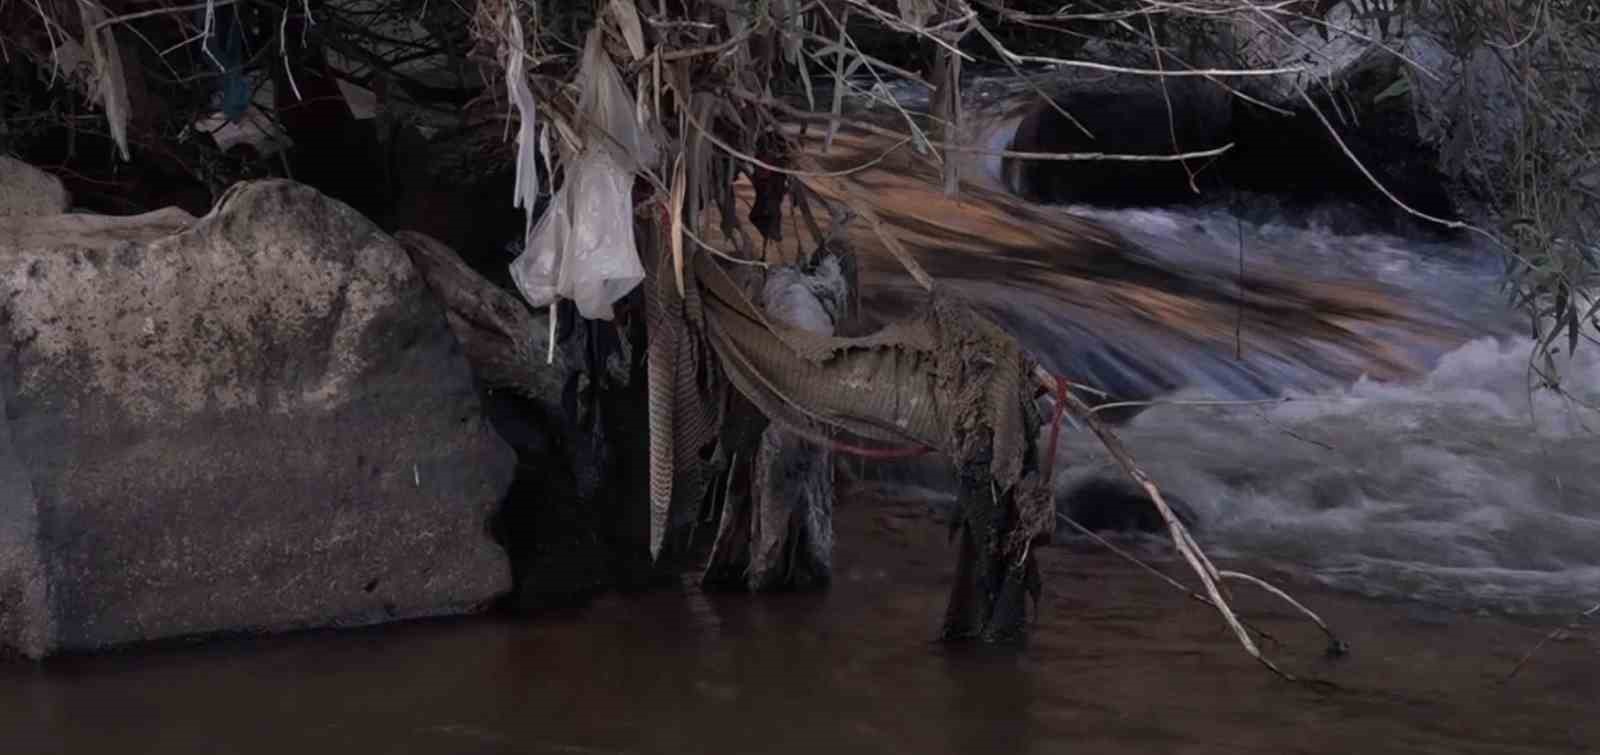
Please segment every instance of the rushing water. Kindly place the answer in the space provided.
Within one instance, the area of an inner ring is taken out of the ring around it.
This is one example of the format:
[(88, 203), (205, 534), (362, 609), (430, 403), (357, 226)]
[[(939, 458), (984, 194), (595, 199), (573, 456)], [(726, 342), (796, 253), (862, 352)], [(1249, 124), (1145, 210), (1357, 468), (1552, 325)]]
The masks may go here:
[[(1219, 408), (1174, 407), (1145, 412), (1128, 427), (1129, 441), (1156, 475), (1192, 504), (1208, 539), (1230, 552), (1292, 563), (1330, 583), (1366, 592), (1438, 601), (1458, 606), (1527, 611), (1576, 610), (1600, 600), (1600, 552), (1592, 546), (1600, 532), (1600, 473), (1586, 461), (1600, 452), (1600, 416), (1587, 407), (1600, 405), (1600, 355), (1586, 347), (1558, 365), (1575, 401), (1530, 388), (1531, 340), (1506, 333), (1502, 299), (1494, 295), (1493, 258), (1444, 246), (1389, 238), (1336, 235), (1324, 228), (1297, 229), (1260, 227), (1254, 248), (1276, 251), (1273, 262), (1314, 275), (1356, 276), (1408, 291), (1419, 302), (1435, 303), (1487, 334), (1440, 355), (1423, 349), (1414, 355), (1434, 365), (1421, 380), (1385, 384), (1367, 380), (1306, 392), (1316, 382), (1286, 366), (1271, 377), (1301, 400), (1279, 406)], [(1103, 213), (1155, 251), (1205, 249), (1201, 244), (1165, 244), (1188, 223), (1168, 213)], [(1196, 377), (1181, 394), (1185, 398), (1256, 398), (1233, 383)], [(1225, 238), (1227, 227), (1214, 218), (1189, 226), (1192, 235)], [(1092, 451), (1080, 442), (1072, 447), (1080, 456)]]
[[(1277, 561), (1337, 586), (1372, 594), (1432, 601), (1465, 608), (1538, 612), (1582, 610), (1600, 599), (1600, 472), (1590, 462), (1600, 450), (1600, 352), (1582, 347), (1557, 363), (1568, 397), (1533, 388), (1531, 339), (1509, 333), (1510, 316), (1495, 290), (1497, 267), (1485, 250), (1372, 236), (1335, 234), (1327, 228), (1254, 225), (1244, 248), (1301, 277), (1360, 278), (1397, 290), (1485, 334), (1445, 352), (1418, 345), (1410, 355), (1431, 366), (1420, 379), (1385, 382), (1362, 378), (1345, 384), (1285, 363), (1254, 371), (1265, 376), (1254, 386), (1215, 376), (1229, 374), (1214, 352), (1199, 362), (1209, 369), (1186, 369), (1184, 385), (1171, 400), (1260, 399), (1258, 385), (1296, 400), (1280, 405), (1219, 407), (1171, 406), (1145, 411), (1126, 428), (1127, 440), (1154, 475), (1190, 504), (1207, 541), (1229, 554)], [(1171, 263), (1208, 275), (1226, 275), (1227, 261), (1216, 258), (1243, 224), (1221, 213), (1110, 211), (1093, 213)], [(1067, 446), (1068, 459), (1097, 458), (1095, 445), (1080, 436)], [(1064, 486), (1108, 472), (1067, 463)], [(1378, 327), (1375, 338), (1396, 342)]]
[[(1175, 406), (1151, 410), (1135, 418), (1123, 433), (1151, 474), (1188, 503), (1206, 542), (1224, 554), (1270, 560), (1333, 585), (1375, 595), (1430, 601), (1461, 608), (1530, 612), (1568, 612), (1600, 602), (1600, 475), (1591, 462), (1600, 454), (1600, 415), (1550, 395), (1529, 396), (1526, 380), (1530, 343), (1484, 338), (1443, 356), (1435, 370), (1417, 384), (1381, 384), (1366, 380), (1338, 390), (1293, 395), (1294, 402), (1264, 406), (1211, 407)], [(1062, 454), (1066, 490), (1088, 477), (1114, 474), (1096, 446), (1086, 438), (1074, 437)], [(1600, 362), (1582, 353), (1566, 370), (1567, 379), (1591, 395), (1600, 383)], [(1200, 392), (1183, 391), (1173, 399), (1201, 398)]]

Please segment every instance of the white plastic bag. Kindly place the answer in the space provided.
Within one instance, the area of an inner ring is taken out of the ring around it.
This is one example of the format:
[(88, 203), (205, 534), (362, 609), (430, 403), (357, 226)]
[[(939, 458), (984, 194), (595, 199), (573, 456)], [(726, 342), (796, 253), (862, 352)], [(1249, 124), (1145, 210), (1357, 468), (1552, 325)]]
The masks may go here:
[(613, 303), (631, 291), (646, 276), (637, 254), (633, 230), (632, 191), (634, 172), (655, 160), (655, 145), (637, 122), (634, 100), (603, 48), (598, 28), (589, 37), (578, 79), (584, 143), (582, 153), (567, 162), (566, 178), (540, 222), (529, 232), (524, 253), (511, 263), (512, 280), (533, 307), (549, 306), (558, 298), (572, 298), (584, 318), (608, 320), (614, 318)]

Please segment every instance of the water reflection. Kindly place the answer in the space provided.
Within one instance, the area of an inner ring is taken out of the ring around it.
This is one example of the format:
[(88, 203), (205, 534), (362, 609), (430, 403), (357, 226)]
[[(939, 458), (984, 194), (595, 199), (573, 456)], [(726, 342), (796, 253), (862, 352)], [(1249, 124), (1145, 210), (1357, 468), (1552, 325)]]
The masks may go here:
[(1443, 614), (1422, 622), (1408, 609), (1298, 588), (1354, 644), (1355, 655), (1332, 666), (1320, 658), (1320, 636), (1266, 602), (1240, 596), (1240, 609), (1283, 640), (1273, 651), (1286, 666), (1336, 680), (1344, 690), (1334, 696), (1279, 682), (1243, 657), (1211, 612), (1113, 560), (1056, 548), (1044, 554), (1047, 594), (1031, 642), (1022, 652), (948, 648), (932, 642), (948, 586), (948, 555), (941, 526), (928, 522), (921, 507), (850, 501), (840, 508), (838, 579), (826, 592), (767, 596), (699, 593), (691, 588), (606, 597), (587, 607), (520, 621), (487, 618), (233, 641), (0, 668), (0, 736), (12, 751), (32, 753), (541, 753), (1096, 752), (1380, 751), (1570, 750), (1600, 740), (1600, 722), (1588, 713), (1600, 686), (1592, 642), (1553, 643), (1507, 688), (1494, 683), (1542, 633), (1542, 629)]

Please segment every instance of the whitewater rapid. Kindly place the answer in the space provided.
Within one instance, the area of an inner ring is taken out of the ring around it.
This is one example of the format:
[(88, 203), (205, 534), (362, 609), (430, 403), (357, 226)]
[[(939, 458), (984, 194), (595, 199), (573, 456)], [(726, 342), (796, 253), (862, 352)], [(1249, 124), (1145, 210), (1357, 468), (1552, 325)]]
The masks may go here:
[[(1171, 405), (1152, 408), (1125, 425), (1121, 434), (1151, 475), (1188, 505), (1204, 543), (1216, 554), (1267, 561), (1330, 585), (1375, 596), (1417, 600), (1455, 608), (1527, 613), (1575, 612), (1600, 601), (1600, 451), (1600, 381), (1600, 350), (1582, 349), (1561, 367), (1574, 398), (1527, 390), (1531, 341), (1485, 337), (1444, 355), (1428, 377), (1414, 384), (1382, 384), (1364, 379), (1344, 388), (1309, 394), (1290, 392), (1285, 403), (1226, 406)], [(1064, 493), (1092, 478), (1113, 478), (1117, 473), (1094, 439), (1074, 433), (1061, 451), (1060, 488)], [(1214, 395), (1188, 389), (1166, 397), (1175, 403)]]

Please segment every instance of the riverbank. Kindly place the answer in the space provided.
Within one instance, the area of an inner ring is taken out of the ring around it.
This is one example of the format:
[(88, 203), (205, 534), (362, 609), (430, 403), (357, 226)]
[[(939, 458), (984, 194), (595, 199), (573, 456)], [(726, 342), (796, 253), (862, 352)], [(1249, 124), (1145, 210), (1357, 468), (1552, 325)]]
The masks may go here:
[(523, 621), (492, 617), (237, 640), (0, 666), (0, 739), (27, 753), (310, 753), (1063, 752), (1497, 752), (1584, 752), (1599, 743), (1600, 645), (1587, 633), (1546, 644), (1510, 682), (1501, 682), (1555, 622), (1520, 622), (1375, 601), (1296, 583), (1292, 592), (1334, 624), (1353, 649), (1344, 659), (1326, 660), (1321, 634), (1264, 597), (1241, 591), (1237, 604), (1249, 619), (1281, 639), (1273, 655), (1286, 669), (1338, 685), (1305, 686), (1278, 680), (1243, 654), (1213, 612), (1107, 553), (1054, 546), (1043, 555), (1046, 591), (1030, 646), (1021, 652), (950, 649), (931, 642), (953, 567), (943, 532), (921, 505), (849, 498), (837, 507), (836, 583), (825, 592), (767, 596), (707, 595), (691, 588), (604, 596), (588, 607)]

